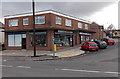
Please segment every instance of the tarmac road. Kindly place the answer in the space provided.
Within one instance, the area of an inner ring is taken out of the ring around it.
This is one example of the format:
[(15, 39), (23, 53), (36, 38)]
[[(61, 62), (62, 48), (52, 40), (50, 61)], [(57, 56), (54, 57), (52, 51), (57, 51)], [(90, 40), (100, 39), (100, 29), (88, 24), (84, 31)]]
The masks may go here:
[(2, 66), (2, 73), (3, 77), (118, 77), (118, 58), (118, 42), (117, 44), (108, 46), (108, 48), (106, 49), (99, 50), (98, 52), (94, 51), (95, 52), (88, 52), (84, 55), (70, 58), (66, 58), (57, 60), (37, 61), (8, 61), (4, 59), (2, 65), (1, 64), (0, 66)]

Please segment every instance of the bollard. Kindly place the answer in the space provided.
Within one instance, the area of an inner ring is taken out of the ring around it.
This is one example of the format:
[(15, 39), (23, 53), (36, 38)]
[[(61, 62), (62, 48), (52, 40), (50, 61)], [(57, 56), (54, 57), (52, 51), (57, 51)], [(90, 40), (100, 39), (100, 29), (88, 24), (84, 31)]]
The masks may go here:
[(53, 47), (54, 49), (53, 57), (55, 57), (56, 48), (56, 44), (55, 43)]

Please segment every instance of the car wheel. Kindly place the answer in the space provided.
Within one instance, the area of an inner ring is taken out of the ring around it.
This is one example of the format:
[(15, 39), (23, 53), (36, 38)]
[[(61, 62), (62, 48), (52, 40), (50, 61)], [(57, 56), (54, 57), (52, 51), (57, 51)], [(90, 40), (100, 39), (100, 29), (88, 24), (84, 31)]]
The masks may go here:
[(114, 43), (111, 44), (114, 45)]

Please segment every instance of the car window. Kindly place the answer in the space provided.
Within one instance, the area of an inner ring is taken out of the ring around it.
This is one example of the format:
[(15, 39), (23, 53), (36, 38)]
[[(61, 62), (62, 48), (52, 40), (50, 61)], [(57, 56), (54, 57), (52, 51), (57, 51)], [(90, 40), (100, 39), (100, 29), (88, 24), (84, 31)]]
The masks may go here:
[(97, 44), (95, 43), (90, 43), (89, 46), (97, 46)]

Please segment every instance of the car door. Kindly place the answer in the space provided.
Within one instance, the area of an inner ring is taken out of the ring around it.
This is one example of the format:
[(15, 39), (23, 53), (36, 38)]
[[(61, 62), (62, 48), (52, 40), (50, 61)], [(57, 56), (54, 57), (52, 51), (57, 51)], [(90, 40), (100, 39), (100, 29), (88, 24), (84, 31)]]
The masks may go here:
[(83, 49), (87, 49), (88, 47), (88, 43), (84, 43), (83, 45)]

